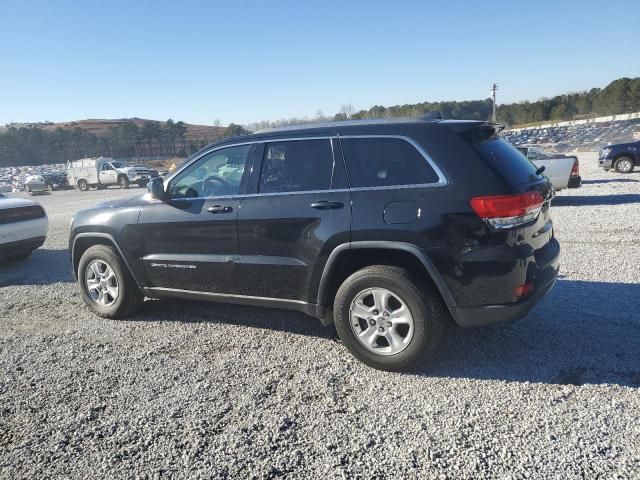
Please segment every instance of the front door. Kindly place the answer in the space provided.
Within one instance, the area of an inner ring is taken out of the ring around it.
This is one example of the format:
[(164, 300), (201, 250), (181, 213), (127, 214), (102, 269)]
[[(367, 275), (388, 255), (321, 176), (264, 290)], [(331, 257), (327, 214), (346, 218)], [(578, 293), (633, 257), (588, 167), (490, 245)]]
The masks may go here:
[(104, 185), (117, 184), (117, 173), (111, 164), (107, 163), (103, 163), (100, 170), (99, 175), (99, 182)]
[(314, 303), (319, 278), (328, 256), (337, 245), (349, 241), (350, 203), (343, 163), (340, 156), (333, 156), (334, 146), (330, 138), (267, 142), (260, 150), (262, 160), (259, 176), (253, 187), (254, 194), (243, 198), (238, 216), (238, 236), (240, 255), (238, 263), (239, 293), (244, 295)]
[(246, 187), (249, 168), (245, 168), (251, 160), (255, 147), (251, 145), (241, 145), (220, 148), (207, 153), (172, 179), (167, 187), (167, 200), (151, 202), (142, 209), (137, 227), (145, 240), (143, 261), (151, 288), (172, 289), (216, 293), (233, 293), (236, 284), (234, 266), (238, 253), (236, 222), (240, 203), (238, 196)]

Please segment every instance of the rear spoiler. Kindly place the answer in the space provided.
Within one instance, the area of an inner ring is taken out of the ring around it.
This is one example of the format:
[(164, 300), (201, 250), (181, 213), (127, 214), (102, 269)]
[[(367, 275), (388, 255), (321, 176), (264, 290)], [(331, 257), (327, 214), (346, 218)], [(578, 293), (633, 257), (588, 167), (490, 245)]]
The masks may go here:
[(506, 124), (496, 122), (482, 121), (442, 121), (441, 124), (445, 124), (451, 128), (455, 132), (461, 136), (466, 140), (473, 143), (497, 137), (500, 132), (506, 128)]

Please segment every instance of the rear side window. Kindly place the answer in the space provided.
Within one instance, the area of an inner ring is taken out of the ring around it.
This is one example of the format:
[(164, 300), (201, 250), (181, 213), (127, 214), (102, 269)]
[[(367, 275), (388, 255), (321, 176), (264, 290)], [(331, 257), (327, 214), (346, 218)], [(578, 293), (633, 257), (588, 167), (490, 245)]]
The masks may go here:
[(330, 189), (333, 166), (333, 156), (330, 140), (303, 140), (266, 143), (259, 184), (259, 193), (268, 193), (313, 191)]
[(409, 142), (400, 138), (345, 138), (341, 139), (342, 146), (347, 166), (350, 182), (352, 188), (397, 186), (437, 183), (439, 178), (424, 156)]
[(512, 184), (522, 184), (540, 180), (542, 175), (536, 175), (537, 167), (518, 150), (505, 140), (497, 138), (493, 138), (472, 144), (474, 148), (487, 163), (498, 173)]

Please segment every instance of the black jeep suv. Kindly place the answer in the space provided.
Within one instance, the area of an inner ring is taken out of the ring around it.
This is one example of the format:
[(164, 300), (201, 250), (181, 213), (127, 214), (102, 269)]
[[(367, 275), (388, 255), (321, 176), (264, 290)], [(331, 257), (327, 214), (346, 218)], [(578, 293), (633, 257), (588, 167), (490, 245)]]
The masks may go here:
[(552, 287), (559, 269), (559, 245), (554, 236), (549, 206), (554, 192), (548, 180), (517, 150), (497, 136), (501, 126), (485, 122), (407, 119), (327, 123), (273, 130), (222, 140), (197, 152), (169, 177), (150, 180), (147, 195), (111, 202), (77, 213), (71, 226), (69, 250), (85, 303), (100, 316), (120, 319), (138, 307), (144, 298), (174, 297), (286, 308), (300, 311), (335, 326), (342, 340), (355, 356), (373, 367), (395, 371), (412, 367), (436, 349), (448, 321), (467, 327), (521, 319)]

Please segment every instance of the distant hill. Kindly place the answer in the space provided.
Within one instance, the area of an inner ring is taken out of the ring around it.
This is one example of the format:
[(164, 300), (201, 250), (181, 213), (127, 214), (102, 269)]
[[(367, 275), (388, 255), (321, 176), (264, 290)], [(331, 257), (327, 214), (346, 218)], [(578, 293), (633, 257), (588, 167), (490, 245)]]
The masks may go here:
[[(108, 119), (86, 119), (55, 123), (51, 122), (27, 123), (19, 123), (9, 124), (4, 128), (11, 127), (39, 128), (45, 131), (52, 132), (59, 128), (66, 130), (70, 130), (76, 128), (80, 128), (96, 135), (101, 136), (107, 135), (111, 128), (115, 128), (120, 127), (126, 124), (133, 124), (142, 129), (145, 122), (153, 122), (154, 120), (145, 119), (134, 117), (132, 118)], [(198, 142), (204, 139), (213, 139), (224, 136), (227, 127), (202, 125), (184, 123), (186, 130), (185, 134), (188, 141), (194, 141)], [(160, 121), (158, 123), (162, 125), (166, 122)]]
[(226, 127), (189, 124), (179, 121), (157, 121), (134, 117), (118, 119), (89, 119), (55, 123), (51, 122), (10, 124), (0, 130), (0, 167), (60, 163), (84, 157), (106, 156), (115, 158), (143, 160), (163, 158), (185, 157), (206, 145), (223, 137), (247, 133), (241, 126), (232, 124)]

